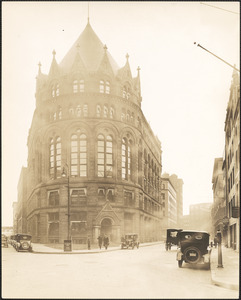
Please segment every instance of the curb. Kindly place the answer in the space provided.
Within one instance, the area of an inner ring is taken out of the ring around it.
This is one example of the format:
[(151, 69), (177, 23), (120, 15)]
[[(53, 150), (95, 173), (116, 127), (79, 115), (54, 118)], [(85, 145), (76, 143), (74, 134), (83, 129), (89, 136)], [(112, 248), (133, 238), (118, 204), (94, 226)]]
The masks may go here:
[(235, 284), (227, 282), (223, 282), (215, 278), (216, 276), (215, 277), (215, 272), (213, 271), (211, 271), (211, 280), (212, 284), (223, 287), (228, 289), (235, 290), (239, 291), (239, 285), (237, 284)]
[[(38, 251), (34, 251), (34, 250), (30, 253), (37, 254), (91, 254), (102, 253), (109, 252), (113, 251), (122, 250), (122, 249), (118, 247), (118, 248), (113, 249), (109, 249), (101, 251), (100, 250), (92, 251), (87, 251), (71, 252), (73, 251), (60, 252)], [(140, 243), (140, 247), (152, 246), (155, 245), (162, 244), (162, 242), (156, 242), (158, 243), (147, 244), (141, 245)]]

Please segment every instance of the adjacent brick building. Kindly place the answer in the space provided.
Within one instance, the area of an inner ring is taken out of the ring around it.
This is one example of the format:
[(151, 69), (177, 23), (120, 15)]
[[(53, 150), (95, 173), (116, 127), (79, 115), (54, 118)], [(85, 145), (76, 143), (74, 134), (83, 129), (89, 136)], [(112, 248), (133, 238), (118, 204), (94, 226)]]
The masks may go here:
[(138, 66), (136, 76), (132, 76), (127, 53), (125, 66), (120, 68), (97, 36), (88, 21), (87, 26), (59, 64), (56, 59), (56, 54), (54, 50), (52, 62), (48, 75), (42, 73), (40, 63), (36, 83), (36, 105), (28, 138), (28, 156), (26, 193), (21, 201), (26, 202), (26, 216), (27, 232), (33, 236), (33, 241), (44, 243), (61, 243), (68, 237), (68, 207), (69, 211), (70, 234), (74, 243), (86, 243), (87, 235), (95, 242), (99, 234), (108, 234), (112, 242), (119, 242), (122, 235), (131, 232), (138, 232), (141, 242), (160, 240), (162, 212), (161, 189), (162, 156), (161, 143), (154, 134), (141, 109), (140, 69)]

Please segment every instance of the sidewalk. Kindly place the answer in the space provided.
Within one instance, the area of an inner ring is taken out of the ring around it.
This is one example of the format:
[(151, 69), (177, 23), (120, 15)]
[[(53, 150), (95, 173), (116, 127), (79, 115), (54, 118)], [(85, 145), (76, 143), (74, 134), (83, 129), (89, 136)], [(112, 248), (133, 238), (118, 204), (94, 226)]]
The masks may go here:
[(223, 246), (222, 247), (222, 262), (223, 268), (221, 267), (217, 267), (218, 265), (218, 248), (212, 248), (211, 257), (211, 273), (212, 283), (216, 285), (221, 286), (225, 288), (236, 290), (239, 290), (239, 253), (235, 251), (231, 248), (227, 248)]
[[(107, 251), (113, 251), (120, 250), (121, 248), (121, 246), (120, 245), (112, 247), (108, 247), (108, 249), (107, 250), (103, 247), (100, 249), (93, 246), (94, 248), (90, 250), (86, 249), (82, 250), (76, 250), (74, 249), (74, 245), (72, 245), (72, 251), (66, 251), (66, 252), (62, 249), (58, 249), (46, 246), (46, 245), (35, 243), (31, 243), (33, 248), (33, 253), (40, 254), (85, 254), (101, 253)], [(140, 243), (140, 247), (150, 246), (163, 243), (163, 242), (158, 241), (160, 242), (144, 243)], [(63, 247), (64, 249), (64, 244)]]

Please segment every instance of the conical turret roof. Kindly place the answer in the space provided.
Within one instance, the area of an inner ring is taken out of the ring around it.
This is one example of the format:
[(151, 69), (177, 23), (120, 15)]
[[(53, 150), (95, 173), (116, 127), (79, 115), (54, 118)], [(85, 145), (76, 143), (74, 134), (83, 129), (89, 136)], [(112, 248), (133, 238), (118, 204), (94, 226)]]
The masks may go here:
[[(74, 62), (77, 52), (79, 51), (80, 56), (85, 66), (88, 71), (93, 72), (97, 71), (100, 64), (103, 58), (104, 50), (104, 44), (100, 40), (93, 30), (90, 24), (88, 23), (84, 30), (68, 52), (63, 59), (59, 65), (62, 70), (68, 72), (72, 66)], [(107, 56), (109, 60), (114, 73), (115, 75), (119, 68), (117, 64), (107, 50)]]

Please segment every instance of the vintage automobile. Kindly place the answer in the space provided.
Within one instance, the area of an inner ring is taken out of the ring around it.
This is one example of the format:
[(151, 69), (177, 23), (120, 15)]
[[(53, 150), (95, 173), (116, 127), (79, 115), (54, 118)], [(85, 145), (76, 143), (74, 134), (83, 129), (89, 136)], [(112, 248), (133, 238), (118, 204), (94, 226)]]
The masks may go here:
[(182, 229), (167, 229), (166, 243), (165, 244), (166, 251), (171, 250), (171, 247), (174, 245), (178, 245), (178, 232), (182, 231)]
[(126, 234), (125, 237), (122, 237), (121, 242), (121, 249), (127, 248), (125, 249), (129, 249), (128, 248), (134, 249), (134, 247), (139, 248), (139, 243), (138, 234), (134, 233), (129, 233), (131, 234)]
[(4, 247), (8, 247), (8, 239), (6, 235), (4, 234), (2, 234), (1, 241), (1, 246)]
[(14, 248), (15, 240), (15, 235), (11, 235), (9, 238), (9, 244), (13, 246)]
[(209, 238), (210, 236), (208, 232), (202, 231), (187, 230), (183, 230), (178, 233), (179, 245), (177, 251), (177, 259), (179, 268), (181, 268), (183, 262), (191, 264), (205, 264), (208, 270), (209, 268), (210, 270), (210, 259), (211, 249), (209, 246)]
[(27, 234), (16, 234), (15, 237), (15, 241), (14, 245), (13, 245), (17, 252), (22, 251), (27, 251), (32, 252), (32, 247), (31, 242), (32, 236)]

